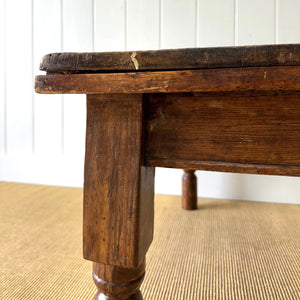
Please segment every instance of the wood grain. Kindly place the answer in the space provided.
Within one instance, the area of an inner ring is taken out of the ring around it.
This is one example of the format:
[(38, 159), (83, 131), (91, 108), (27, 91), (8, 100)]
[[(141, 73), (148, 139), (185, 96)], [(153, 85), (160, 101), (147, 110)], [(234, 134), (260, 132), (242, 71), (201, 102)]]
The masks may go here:
[(246, 91), (266, 91), (270, 90), (279, 91), (300, 91), (300, 67), (263, 67), (259, 68), (203, 69), (197, 70), (177, 71), (155, 72), (129, 73), (90, 74), (64, 75), (42, 75), (36, 76), (35, 89), (37, 93), (53, 94), (57, 93), (64, 94), (99, 94), (122, 93), (161, 93), (184, 92), (223, 92)]
[(95, 262), (127, 268), (135, 268), (141, 264), (145, 258), (145, 254), (152, 240), (153, 228), (154, 168), (142, 166), (143, 132), (143, 125), (142, 118), (143, 110), (142, 95), (88, 95), (87, 100), (87, 125), (85, 171), (84, 196), (83, 250), (85, 258)]
[[(300, 94), (260, 95), (221, 95), (159, 94), (157, 95), (148, 95), (147, 108), (147, 125), (146, 158), (147, 164), (168, 167), (178, 167), (182, 168), (216, 170), (221, 171), (226, 169), (238, 171), (243, 164), (245, 172), (258, 173), (259, 165), (275, 165), (271, 173), (277, 174), (282, 172), (277, 167), (282, 165), (282, 170), (289, 166), (300, 167)], [(263, 173), (267, 168), (262, 168)], [(252, 169), (248, 166), (252, 165)]]
[(209, 68), (257, 67), (260, 66), (293, 66), (300, 65), (300, 44), (284, 44), (282, 45), (270, 45), (250, 46), (228, 47), (204, 48), (175, 49), (144, 51), (117, 52), (71, 53), (52, 53), (44, 56), (40, 65), (40, 69), (49, 73), (86, 73), (114, 71), (138, 71), (161, 70), (179, 70)]
[(94, 299), (142, 299), (139, 287), (144, 277), (145, 255), (153, 236), (154, 167), (185, 168), (186, 173), (183, 179), (183, 206), (194, 209), (196, 202), (196, 179), (192, 170), (200, 169), (205, 170), (263, 174), (300, 176), (300, 45), (272, 45), (267, 46), (231, 47), (109, 53), (59, 53), (45, 56), (41, 64), (41, 70), (46, 70), (48, 75), (36, 76), (35, 89), (38, 93), (53, 94), (58, 93), (87, 94), (87, 118), (84, 198), (83, 245), (84, 258), (94, 261), (94, 279), (99, 291)]

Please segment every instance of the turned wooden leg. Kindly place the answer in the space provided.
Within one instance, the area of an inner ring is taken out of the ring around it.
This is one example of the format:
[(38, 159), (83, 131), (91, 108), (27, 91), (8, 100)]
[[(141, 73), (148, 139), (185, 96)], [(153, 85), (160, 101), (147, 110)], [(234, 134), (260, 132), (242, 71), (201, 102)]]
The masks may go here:
[(98, 289), (95, 299), (143, 299), (139, 289), (144, 277), (145, 267), (145, 254), (152, 241), (153, 236), (154, 198), (154, 168), (144, 166), (143, 161), (144, 138), (143, 127), (143, 107), (142, 95), (124, 95), (113, 94), (109, 95), (87, 95), (87, 125), (84, 194), (83, 235), (83, 253), (85, 258), (94, 262), (93, 277)]
[(192, 210), (197, 209), (197, 178), (195, 174), (195, 170), (184, 170), (184, 173), (182, 179), (182, 208), (188, 210)]
[(139, 288), (143, 280), (145, 273), (145, 261), (139, 267), (135, 268), (125, 268), (113, 266), (106, 265), (98, 263), (93, 263), (93, 278), (96, 285), (98, 289), (98, 292), (95, 296), (95, 300), (112, 299), (129, 299), (142, 300), (143, 298)]

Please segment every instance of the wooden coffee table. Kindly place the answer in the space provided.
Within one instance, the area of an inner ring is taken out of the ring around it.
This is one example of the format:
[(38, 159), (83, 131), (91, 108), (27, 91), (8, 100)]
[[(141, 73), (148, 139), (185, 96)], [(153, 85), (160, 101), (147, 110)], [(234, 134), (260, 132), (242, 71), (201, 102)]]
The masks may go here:
[(188, 170), (203, 170), (261, 174), (300, 176), (300, 44), (239, 47), (203, 48), (151, 51), (96, 53), (58, 53), (45, 55), (40, 66), (47, 74), (36, 77), (35, 92), (48, 94), (62, 93), (87, 94), (87, 118), (84, 193), (83, 246), (84, 258), (93, 261), (93, 277), (99, 291), (94, 299), (143, 299), (139, 289), (145, 275), (145, 255), (153, 238), (153, 223), (154, 173), (155, 167), (181, 168)]

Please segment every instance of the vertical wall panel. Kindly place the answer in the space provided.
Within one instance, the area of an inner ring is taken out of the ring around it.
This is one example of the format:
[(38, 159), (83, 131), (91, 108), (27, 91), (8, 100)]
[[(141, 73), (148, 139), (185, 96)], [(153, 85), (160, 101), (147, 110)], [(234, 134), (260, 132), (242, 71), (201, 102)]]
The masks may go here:
[(237, 2), (237, 26), (237, 44), (240, 45), (263, 44), (270, 44), (275, 43), (275, 0), (253, 0), (249, 1), (243, 0), (236, 0)]
[[(46, 95), (34, 94), (34, 139), (35, 153), (39, 155), (51, 155), (61, 153), (62, 147), (62, 95)], [(39, 63), (43, 55), (53, 52), (61, 52), (61, 1), (59, 0), (53, 0), (50, 2), (47, 0), (34, 0), (34, 32), (34, 74), (45, 73), (39, 71)]]
[(161, 48), (176, 48), (195, 47), (196, 45), (196, 0), (161, 0)]
[(277, 35), (277, 43), (300, 43), (300, 0), (277, 0), (278, 5), (277, 6), (277, 26), (278, 30)]
[(229, 46), (234, 46), (235, 36), (235, 0), (198, 0), (197, 23), (197, 46), (200, 47)]
[(126, 46), (125, 40), (126, 36), (125, 15), (125, 10), (126, 0), (113, 0), (107, 1), (99, 0), (95, 0), (94, 16), (95, 24), (95, 51), (120, 51), (125, 50)]
[[(76, 1), (68, 0), (63, 0), (63, 51), (84, 52), (93, 51), (93, 0), (80, 0)], [(85, 133), (86, 105), (85, 95), (64, 95), (64, 110), (63, 129), (64, 151), (65, 155), (78, 157), (78, 159), (83, 159), (84, 155)]]
[(8, 154), (22, 155), (32, 152), (33, 144), (32, 111), (33, 74), (32, 73), (32, 8), (31, 1), (17, 0), (15, 1), (6, 1), (6, 79), (6, 89), (7, 127), (7, 150)]
[(6, 119), (5, 112), (5, 101), (6, 103), (5, 94), (5, 45), (4, 41), (5, 35), (5, 0), (2, 0), (0, 4), (0, 154), (4, 154), (6, 150), (6, 133), (5, 124), (6, 124), (5, 117)]
[[(300, 0), (153, 0), (21, 0), (12, 1), (0, 0), (0, 180), (4, 180), (63, 185), (82, 186), (82, 180), (85, 126), (85, 95), (32, 95), (32, 73), (37, 74), (40, 57), (50, 51), (107, 51), (205, 46), (233, 45), (235, 40), (239, 44), (255, 44), (300, 42)], [(281, 202), (299, 203), (299, 178), (206, 172), (198, 172), (199, 196)], [(156, 191), (160, 193), (181, 194), (181, 170), (159, 169), (156, 178)], [(33, 16), (30, 8), (33, 2)], [(7, 144), (4, 140), (7, 131)], [(34, 68), (32, 72), (32, 58)]]
[(69, 52), (92, 51), (93, 49), (93, 0), (61, 0), (63, 3), (63, 50), (66, 52), (71, 51)]
[(127, 18), (126, 16), (127, 24), (127, 50), (150, 50), (159, 48), (159, 37), (160, 35), (159, 31), (160, 29), (159, 25), (160, 19), (159, 8), (159, 0), (147, 0), (143, 1), (137, 0), (128, 0), (127, 3)]

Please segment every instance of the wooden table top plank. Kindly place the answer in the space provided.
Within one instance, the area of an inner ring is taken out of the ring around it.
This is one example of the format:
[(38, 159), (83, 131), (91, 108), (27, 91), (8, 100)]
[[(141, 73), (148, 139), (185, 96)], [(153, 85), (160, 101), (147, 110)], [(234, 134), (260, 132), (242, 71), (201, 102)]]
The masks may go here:
[(188, 70), (182, 71), (146, 72), (114, 73), (86, 74), (70, 74), (66, 75), (58, 74), (52, 74), (36, 76), (35, 87), (35, 91), (39, 93), (50, 94), (94, 94), (117, 93), (163, 93), (186, 92), (224, 92), (275, 91), (300, 91), (300, 66), (286, 67), (263, 67), (241, 68), (211, 69)]
[(203, 48), (174, 49), (143, 51), (111, 52), (70, 53), (53, 53), (45, 55), (42, 60), (40, 65), (40, 69), (49, 73), (92, 73), (113, 72), (146, 71), (179, 70), (222, 68), (256, 67), (269, 66), (300, 66), (300, 44), (283, 44), (281, 45), (268, 45), (227, 47)]

